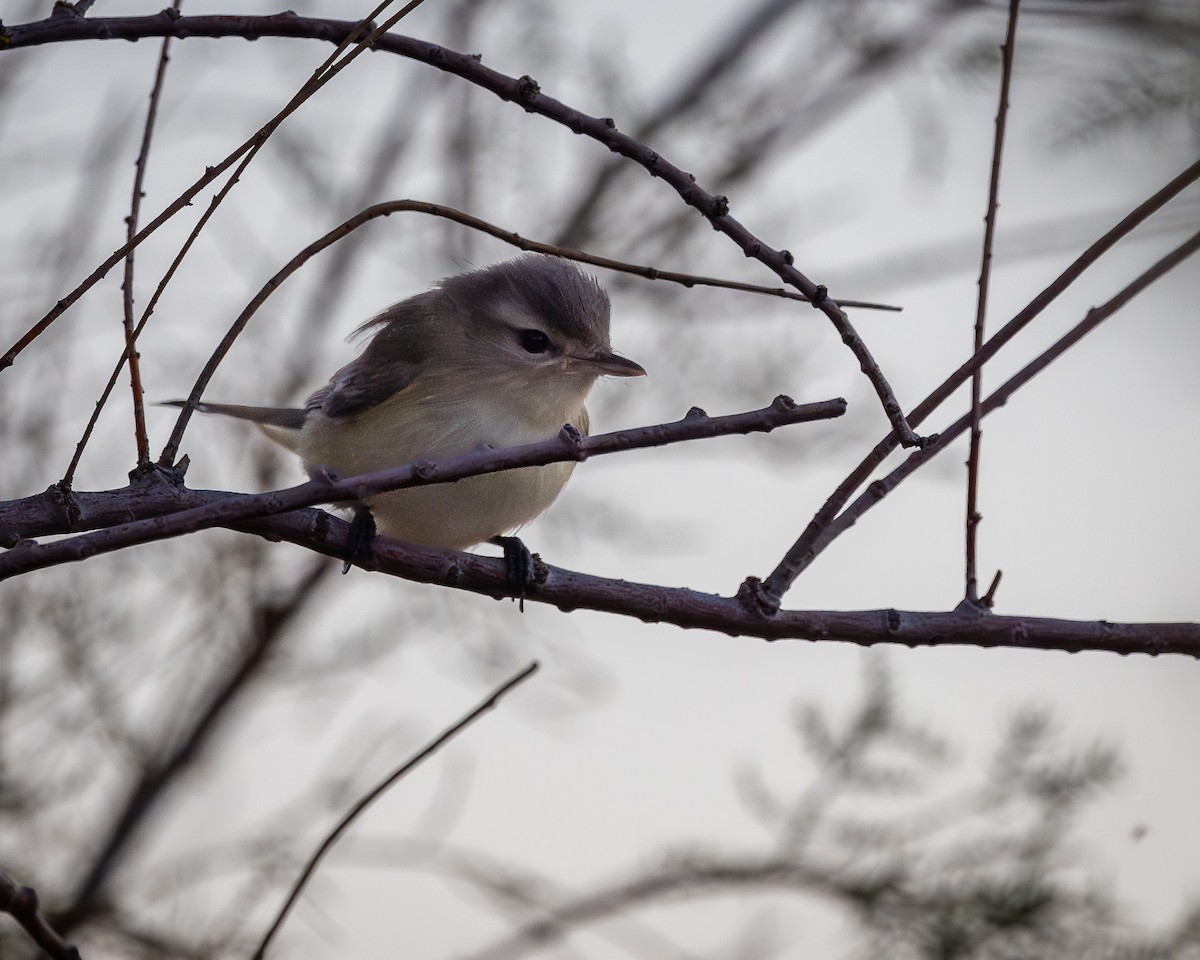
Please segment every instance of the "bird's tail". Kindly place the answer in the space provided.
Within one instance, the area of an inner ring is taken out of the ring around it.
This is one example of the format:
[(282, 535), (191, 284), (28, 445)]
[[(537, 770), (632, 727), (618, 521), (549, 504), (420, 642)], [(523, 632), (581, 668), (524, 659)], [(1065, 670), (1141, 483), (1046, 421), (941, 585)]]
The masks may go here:
[[(250, 421), (254, 423), (271, 439), (295, 453), (306, 415), (306, 410), (299, 408), (278, 408), (243, 405), (200, 402), (195, 405), (198, 412), (227, 416)], [(187, 402), (183, 400), (169, 400), (159, 405), (185, 407)]]

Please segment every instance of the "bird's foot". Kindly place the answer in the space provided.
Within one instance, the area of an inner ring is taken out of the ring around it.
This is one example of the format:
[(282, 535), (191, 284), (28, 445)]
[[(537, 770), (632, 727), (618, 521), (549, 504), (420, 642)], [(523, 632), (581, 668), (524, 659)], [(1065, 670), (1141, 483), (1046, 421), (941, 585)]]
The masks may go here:
[(519, 608), (524, 613), (524, 599), (536, 581), (536, 563), (535, 558), (518, 536), (495, 536), (488, 541), (502, 548), (507, 584), (518, 600)]
[(345, 576), (356, 562), (369, 563), (372, 557), (372, 548), (376, 533), (376, 526), (373, 516), (367, 507), (361, 506), (356, 509), (350, 524), (342, 571)]

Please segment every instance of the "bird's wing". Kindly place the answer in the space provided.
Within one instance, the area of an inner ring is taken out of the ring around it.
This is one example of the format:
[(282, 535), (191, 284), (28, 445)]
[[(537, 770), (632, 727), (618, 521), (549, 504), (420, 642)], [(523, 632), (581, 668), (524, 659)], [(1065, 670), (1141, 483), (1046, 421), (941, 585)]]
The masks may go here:
[(314, 393), (306, 402), (306, 411), (318, 410), (333, 419), (359, 413), (379, 405), (410, 385), (419, 376), (425, 357), (419, 346), (423, 338), (414, 334), (419, 326), (430, 322), (432, 295), (427, 293), (396, 304), (365, 324), (359, 331), (379, 328), (360, 356), (336, 372), (327, 386)]
[(369, 361), (366, 353), (338, 371), (327, 386), (314, 393), (306, 402), (306, 411), (319, 410), (328, 417), (339, 418), (362, 412), (378, 405), (396, 394), (413, 382), (421, 368), (421, 363), (397, 359), (380, 364), (377, 359)]

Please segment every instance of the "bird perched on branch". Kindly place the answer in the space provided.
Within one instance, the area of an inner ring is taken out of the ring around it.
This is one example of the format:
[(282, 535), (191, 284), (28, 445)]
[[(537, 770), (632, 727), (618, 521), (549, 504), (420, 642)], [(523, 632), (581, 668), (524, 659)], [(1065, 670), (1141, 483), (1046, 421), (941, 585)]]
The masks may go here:
[[(365, 349), (299, 408), (275, 408), (203, 402), (196, 409), (253, 421), (269, 437), (299, 455), (309, 473), (328, 471), (349, 477), (421, 460), (453, 457), (486, 445), (502, 448), (551, 438), (568, 422), (586, 435), (589, 423), (585, 400), (599, 376), (644, 376), (643, 367), (612, 352), (609, 336), (610, 301), (597, 281), (570, 262), (545, 255), (526, 255), (438, 282), (432, 289), (395, 304), (362, 325), (357, 332), (373, 334)], [(516, 469), (373, 495), (365, 502), (380, 533), (415, 544), (460, 549), (493, 539), (534, 519), (554, 501), (574, 469), (572, 461)]]

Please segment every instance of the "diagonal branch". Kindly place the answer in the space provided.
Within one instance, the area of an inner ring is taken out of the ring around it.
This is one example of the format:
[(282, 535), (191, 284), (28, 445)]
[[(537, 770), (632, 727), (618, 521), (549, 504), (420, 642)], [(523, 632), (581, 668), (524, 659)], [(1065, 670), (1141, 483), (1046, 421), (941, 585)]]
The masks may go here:
[[(176, 214), (189, 205), (198, 194), (238, 161), (242, 163), (221, 191), (226, 194), (237, 181), (239, 174), (282, 122), (374, 42), (378, 36), (424, 0), (411, 1), (382, 26), (371, 29), (349, 54), (335, 63), (340, 54), (358, 39), (368, 25), (366, 21), (340, 22), (335, 50), (283, 108), (268, 122), (217, 165), (206, 167), (205, 173), (146, 226), (129, 239), (38, 321), (0, 358), (0, 372), (12, 365), (15, 358), (137, 246)], [(20, 39), (27, 28), (34, 28), (25, 39), (35, 45), (60, 39), (111, 38), (110, 28), (114, 19), (52, 16), (45, 20), (12, 28), (8, 33), (0, 22), (0, 52), (26, 44)], [(151, 19), (169, 28), (186, 19), (168, 8)], [(203, 224), (194, 231), (164, 280), (164, 285)], [(168, 29), (151, 35), (183, 37), (188, 33)], [(384, 0), (374, 12), (382, 10), (392, 0)], [(220, 200), (215, 197), (207, 215)]]
[[(981, 415), (987, 415), (1005, 404), (1013, 394), (1146, 288), (1200, 249), (1200, 233), (1197, 233), (1160, 260), (1102, 305), (1090, 309), (1081, 321), (994, 392), (981, 404)], [(927, 461), (941, 452), (970, 427), (974, 417), (969, 412), (933, 438), (925, 448), (912, 454), (886, 477), (876, 481), (832, 522), (826, 526), (812, 544), (813, 555), (818, 554)]]
[[(1105, 253), (1178, 194), (1200, 178), (1200, 159), (1137, 207), (1089, 247), (989, 340), (980, 351), (945, 380), (910, 413), (910, 423), (918, 426), (1019, 332), (1040, 314)], [(819, 552), (814, 548), (824, 531), (886, 457), (898, 447), (894, 435), (888, 435), (876, 445), (833, 492), (773, 571), (759, 586), (759, 595), (765, 609), (775, 606), (801, 573), (810, 565)]]

